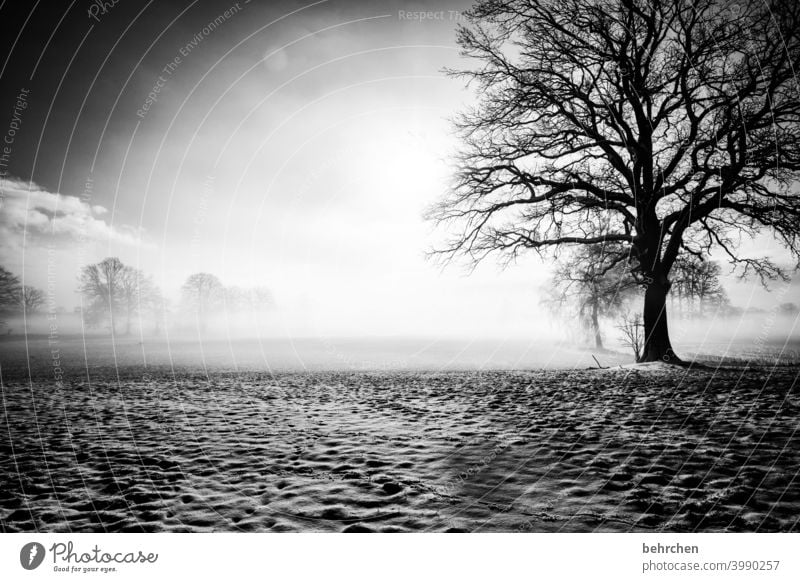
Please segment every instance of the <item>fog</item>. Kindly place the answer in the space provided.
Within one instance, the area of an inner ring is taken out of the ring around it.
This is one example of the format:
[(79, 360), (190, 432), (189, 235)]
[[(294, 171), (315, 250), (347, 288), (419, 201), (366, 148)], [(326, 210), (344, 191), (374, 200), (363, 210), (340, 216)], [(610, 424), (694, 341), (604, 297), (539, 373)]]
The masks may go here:
[[(150, 320), (136, 319), (129, 333), (85, 327), (79, 314), (62, 312), (7, 319), (7, 328), (0, 340), (4, 367), (11, 363), (28, 366), (35, 375), (41, 363), (57, 357), (59, 366), (80, 376), (86, 367), (112, 366), (122, 370), (127, 366), (166, 368), (188, 367), (199, 372), (214, 370), (256, 371), (367, 370), (477, 370), (551, 368), (583, 368), (626, 364), (634, 361), (631, 351), (620, 342), (621, 335), (613, 318), (601, 322), (605, 350), (597, 350), (574, 322), (540, 310), (534, 325), (509, 325), (507, 334), (499, 333), (499, 326), (493, 326), (490, 334), (480, 328), (481, 321), (465, 322), (461, 330), (450, 327), (436, 328), (435, 319), (419, 333), (386, 333), (377, 321), (374, 327), (346, 333), (337, 328), (336, 317), (318, 317), (314, 312), (278, 307), (273, 310), (247, 313), (218, 313), (208, 317), (204, 325), (188, 315), (171, 314), (159, 329)], [(756, 363), (797, 363), (800, 359), (800, 333), (797, 313), (784, 313), (777, 309), (735, 315), (687, 318), (673, 317), (670, 327), (673, 345), (680, 356), (714, 362), (720, 357)], [(346, 312), (338, 316), (348, 319), (354, 315)]]

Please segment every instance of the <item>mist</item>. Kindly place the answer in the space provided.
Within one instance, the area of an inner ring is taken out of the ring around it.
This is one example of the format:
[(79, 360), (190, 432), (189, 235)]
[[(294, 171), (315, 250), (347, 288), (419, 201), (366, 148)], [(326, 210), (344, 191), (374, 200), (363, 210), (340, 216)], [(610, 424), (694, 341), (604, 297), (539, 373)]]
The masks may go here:
[[(248, 312), (216, 312), (207, 317), (204, 326), (195, 316), (175, 309), (156, 327), (152, 319), (136, 318), (129, 333), (87, 327), (79, 313), (61, 311), (6, 319), (7, 325), (0, 340), (6, 361), (30, 358), (31, 363), (58, 355), (60, 366), (79, 377), (87, 366), (110, 365), (123, 370), (126, 366), (236, 370), (474, 370), (560, 368), (586, 368), (629, 364), (634, 359), (612, 317), (600, 322), (605, 349), (598, 350), (576, 329), (575, 322), (535, 306), (522, 324), (508, 304), (500, 306), (484, 320), (463, 321), (460, 327), (453, 326), (450, 314), (414, 313), (400, 306), (398, 312), (408, 319), (405, 326), (391, 324), (375, 312), (354, 313), (350, 310), (325, 315), (302, 300), (295, 304), (278, 303), (274, 309)], [(751, 311), (735, 315), (709, 315), (705, 317), (673, 317), (670, 326), (675, 348), (682, 356), (711, 362), (742, 361), (765, 364), (788, 364), (800, 361), (799, 313), (776, 309)]]

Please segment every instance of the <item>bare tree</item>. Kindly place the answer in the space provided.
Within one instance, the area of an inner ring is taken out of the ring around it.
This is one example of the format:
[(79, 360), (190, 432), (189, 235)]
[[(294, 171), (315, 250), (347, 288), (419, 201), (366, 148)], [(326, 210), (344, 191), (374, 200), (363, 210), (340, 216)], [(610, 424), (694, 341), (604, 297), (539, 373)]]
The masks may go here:
[(193, 311), (201, 330), (205, 329), (207, 325), (207, 316), (212, 307), (216, 307), (222, 299), (224, 287), (220, 281), (215, 275), (207, 273), (196, 273), (189, 276), (182, 287), (183, 300), (186, 306)]
[(84, 310), (88, 316), (87, 321), (97, 323), (106, 317), (110, 323), (112, 333), (116, 331), (116, 321), (121, 301), (122, 288), (125, 277), (126, 266), (116, 257), (109, 257), (99, 263), (83, 267), (79, 280), (80, 291), (88, 302)]
[(250, 298), (253, 310), (259, 312), (270, 311), (276, 309), (276, 300), (271, 290), (263, 286), (256, 286), (250, 290)]
[(249, 311), (251, 308), (250, 295), (248, 290), (237, 286), (228, 286), (223, 289), (222, 293), (224, 308), (226, 312), (232, 312)]
[(637, 283), (627, 268), (627, 255), (619, 244), (597, 245), (580, 247), (568, 257), (560, 261), (550, 281), (551, 289), (551, 304), (562, 310), (566, 307), (573, 307), (577, 309), (577, 318), (585, 329), (588, 329), (593, 336), (596, 349), (604, 349), (599, 318), (611, 316), (619, 312), (638, 287)]
[(11, 272), (0, 266), (0, 308), (6, 308), (17, 304), (20, 291), (20, 285), (18, 277), (12, 274)]
[(268, 311), (274, 308), (275, 304), (274, 298), (272, 293), (268, 288), (261, 286), (249, 288), (245, 288), (237, 286), (229, 286), (222, 289), (225, 310), (229, 312), (259, 312)]
[(644, 325), (641, 315), (628, 312), (623, 316), (620, 324), (616, 327), (622, 332), (622, 344), (632, 349), (637, 362), (641, 360), (643, 346), (645, 339)]
[[(9, 271), (0, 266), (0, 328), (5, 327), (6, 323), (5, 316), (17, 308), (20, 289), (19, 279)], [(9, 329), (8, 333), (12, 333)]]
[(706, 308), (725, 306), (729, 303), (727, 295), (721, 281), (721, 269), (718, 264), (689, 255), (687, 256), (679, 256), (674, 265), (670, 293), (673, 300), (677, 302), (678, 308), (682, 310), (687, 309), (689, 313), (696, 313), (703, 316)]
[(800, 260), (800, 198), (790, 187), (800, 172), (800, 93), (794, 72), (800, 69), (800, 4), (792, 0), (740, 0), (729, 5), (715, 0), (482, 0), (469, 12), (467, 24), (459, 28), (457, 40), (464, 55), (477, 61), (474, 69), (452, 72), (478, 84), (479, 103), (456, 120), (464, 143), (454, 188), (431, 212), (432, 218), (456, 227), (454, 238), (434, 252), (447, 259), (463, 254), (475, 262), (497, 252), (508, 262), (527, 249), (541, 253), (565, 245), (623, 244), (630, 248), (632, 273), (645, 288), (643, 318), (646, 335), (641, 360), (679, 361), (671, 347), (665, 306), (672, 268), (681, 252), (703, 257), (718, 246), (743, 276), (755, 272), (763, 282), (786, 274), (766, 257), (752, 258), (738, 253), (737, 240), (767, 229)]
[(43, 291), (33, 286), (25, 285), (21, 287), (19, 296), (22, 307), (27, 314), (35, 314), (44, 303), (45, 299)]
[(121, 311), (125, 313), (126, 327), (125, 334), (130, 334), (132, 321), (135, 316), (151, 312), (153, 308), (152, 304), (158, 300), (160, 293), (150, 277), (145, 275), (142, 271), (126, 265), (121, 272), (119, 297)]
[(149, 306), (149, 310), (154, 326), (153, 330), (156, 335), (161, 334), (162, 326), (166, 327), (166, 324), (170, 310), (170, 301), (166, 298), (158, 287), (153, 287), (151, 299)]

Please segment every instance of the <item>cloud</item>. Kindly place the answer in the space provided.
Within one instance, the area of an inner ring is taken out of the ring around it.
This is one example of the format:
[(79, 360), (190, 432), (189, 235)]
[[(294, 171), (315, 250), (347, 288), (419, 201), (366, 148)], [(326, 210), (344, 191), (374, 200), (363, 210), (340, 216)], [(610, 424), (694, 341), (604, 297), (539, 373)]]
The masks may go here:
[(4, 247), (20, 247), (24, 243), (35, 244), (43, 238), (53, 242), (71, 240), (82, 242), (111, 242), (135, 246), (142, 246), (140, 229), (124, 225), (113, 225), (106, 222), (100, 217), (108, 212), (104, 207), (90, 204), (76, 196), (50, 192), (34, 183), (28, 183), (14, 177), (2, 179), (0, 186), (0, 236)]

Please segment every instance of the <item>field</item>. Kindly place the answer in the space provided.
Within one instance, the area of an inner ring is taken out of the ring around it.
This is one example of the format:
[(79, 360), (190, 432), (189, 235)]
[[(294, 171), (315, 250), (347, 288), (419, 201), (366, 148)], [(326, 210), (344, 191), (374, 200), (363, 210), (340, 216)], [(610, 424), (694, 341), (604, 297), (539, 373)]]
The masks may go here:
[[(749, 368), (668, 369), (660, 366), (532, 370), (467, 369), (333, 370), (296, 370), (225, 364), (223, 355), (207, 358), (205, 368), (185, 366), (178, 347), (170, 364), (136, 350), (137, 342), (120, 348), (115, 366), (99, 342), (91, 348), (96, 360), (78, 358), (83, 347), (61, 342), (57, 362), (63, 376), (57, 383), (45, 340), (26, 346), (31, 367), (23, 362), (24, 345), (7, 340), (3, 345), (0, 481), (0, 531), (350, 531), (412, 532), (521, 531), (797, 531), (800, 527), (800, 457), (798, 367), (788, 366)], [(603, 364), (617, 361), (606, 353)]]

